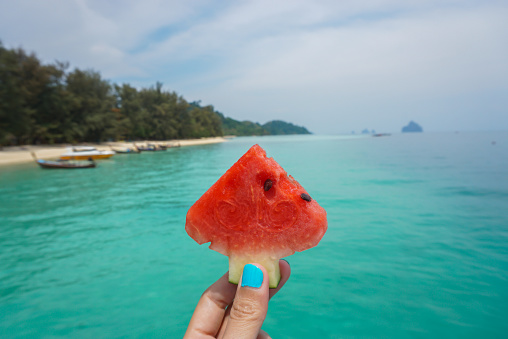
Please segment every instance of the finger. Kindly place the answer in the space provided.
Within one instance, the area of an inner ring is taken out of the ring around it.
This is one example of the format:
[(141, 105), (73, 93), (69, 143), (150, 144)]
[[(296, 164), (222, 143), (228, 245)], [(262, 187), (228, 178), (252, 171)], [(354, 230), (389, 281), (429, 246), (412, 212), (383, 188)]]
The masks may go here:
[(244, 268), (243, 273), (238, 286), (235, 299), (232, 305), (229, 315), (229, 320), (224, 332), (224, 338), (257, 338), (262, 325), (267, 313), (269, 296), (269, 284), (267, 271), (264, 267), (258, 264), (247, 264)]
[[(291, 269), (289, 263), (284, 259), (279, 260), (279, 264), (281, 275), (281, 279), (277, 288), (273, 289), (269, 289), (269, 297), (270, 299), (282, 288), (289, 278), (291, 273)], [(223, 322), (217, 337), (221, 339), (224, 334), (225, 330), (229, 321), (232, 303), (226, 310)]]
[(228, 273), (226, 273), (206, 290), (201, 297), (195, 310), (188, 327), (185, 338), (215, 337), (222, 323), (225, 313), (225, 309), (234, 299), (237, 286), (228, 282)]
[(268, 333), (263, 330), (260, 330), (259, 335), (258, 333), (257, 339), (271, 339), (271, 338), (268, 334)]
[(276, 289), (269, 289), (269, 297), (270, 299), (282, 288), (289, 278), (291, 273), (291, 270), (289, 262), (283, 259), (279, 260), (279, 266), (281, 275), (281, 279)]

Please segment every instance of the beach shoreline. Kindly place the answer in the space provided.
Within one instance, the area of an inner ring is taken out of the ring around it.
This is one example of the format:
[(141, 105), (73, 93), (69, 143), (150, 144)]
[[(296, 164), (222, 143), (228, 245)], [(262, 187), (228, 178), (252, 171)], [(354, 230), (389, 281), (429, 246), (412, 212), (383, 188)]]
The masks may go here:
[[(68, 147), (77, 146), (78, 145), (64, 144), (59, 145), (44, 145), (40, 146), (36, 145), (30, 145), (7, 147), (0, 148), (0, 166), (6, 166), (20, 164), (34, 161), (32, 156), (32, 152), (40, 159), (52, 160), (57, 159), (65, 152)], [(95, 147), (99, 150), (111, 150), (111, 147), (115, 148), (132, 147), (134, 143), (138, 146), (145, 146), (148, 144), (164, 144), (185, 147), (220, 143), (228, 141), (227, 139), (222, 137), (209, 137), (211, 138), (189, 139), (158, 141), (152, 141), (148, 140), (132, 142), (109, 142), (100, 144), (86, 143), (78, 144), (81, 146), (90, 146)]]

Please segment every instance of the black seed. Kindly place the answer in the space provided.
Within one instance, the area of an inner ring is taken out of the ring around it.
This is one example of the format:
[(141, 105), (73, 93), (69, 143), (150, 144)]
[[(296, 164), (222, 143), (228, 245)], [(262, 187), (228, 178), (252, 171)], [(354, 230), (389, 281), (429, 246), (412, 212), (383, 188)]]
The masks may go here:
[(299, 196), (304, 200), (310, 202), (312, 199), (308, 194), (304, 193), (303, 193)]
[(269, 191), (271, 188), (273, 184), (273, 183), (270, 179), (266, 179), (265, 183), (264, 184), (264, 189), (265, 191)]

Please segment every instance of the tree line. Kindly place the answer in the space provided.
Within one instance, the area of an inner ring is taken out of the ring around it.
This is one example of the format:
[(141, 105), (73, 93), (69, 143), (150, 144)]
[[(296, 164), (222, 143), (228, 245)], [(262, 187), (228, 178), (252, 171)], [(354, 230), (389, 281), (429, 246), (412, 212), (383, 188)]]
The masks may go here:
[(293, 124), (279, 120), (270, 121), (262, 125), (261, 124), (248, 121), (238, 121), (225, 116), (219, 112), (217, 112), (222, 121), (223, 134), (228, 135), (245, 136), (260, 135), (277, 135), (300, 134), (311, 134), (305, 127), (297, 126)]
[(237, 121), (215, 111), (212, 105), (202, 107), (199, 102), (188, 102), (175, 92), (163, 90), (160, 82), (149, 88), (137, 89), (128, 84), (113, 84), (101, 77), (100, 73), (93, 70), (74, 69), (68, 72), (69, 64), (64, 62), (56, 62), (52, 64), (43, 64), (34, 53), (27, 53), (22, 49), (6, 49), (0, 41), (0, 145), (45, 144), (64, 143), (101, 142), (115, 140), (165, 140), (221, 136), (225, 134), (252, 135), (277, 134), (256, 123)]

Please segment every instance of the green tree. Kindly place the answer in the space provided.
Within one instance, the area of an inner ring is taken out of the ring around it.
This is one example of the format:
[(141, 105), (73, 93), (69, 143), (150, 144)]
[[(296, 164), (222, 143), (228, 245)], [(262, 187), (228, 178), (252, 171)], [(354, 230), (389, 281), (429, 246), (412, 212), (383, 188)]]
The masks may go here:
[(70, 96), (70, 104), (69, 111), (73, 121), (77, 123), (76, 129), (73, 133), (77, 141), (88, 141), (99, 142), (114, 138), (115, 134), (116, 116), (114, 111), (112, 110), (115, 106), (115, 98), (112, 92), (112, 89), (108, 81), (101, 79), (100, 73), (90, 70), (84, 71), (77, 69), (67, 75), (67, 90)]
[(13, 144), (20, 144), (28, 141), (28, 136), (33, 125), (32, 118), (35, 113), (34, 108), (30, 105), (33, 101), (33, 94), (30, 90), (30, 73), (28, 69), (33, 68), (33, 65), (38, 65), (38, 61), (35, 55), (27, 55), (22, 49), (14, 50), (5, 49), (0, 43), (0, 138), (4, 143)]
[(133, 87), (128, 84), (124, 84), (121, 86), (115, 85), (116, 109), (116, 139), (123, 139), (134, 140), (139, 138), (143, 139), (147, 137), (146, 130), (146, 121), (144, 118), (145, 112), (142, 107), (139, 94), (136, 88)]

